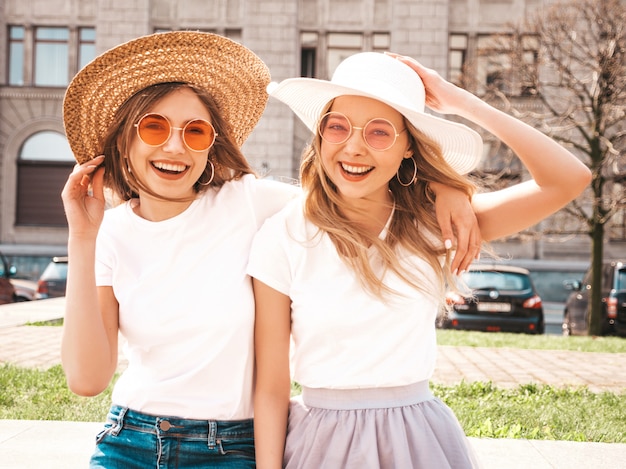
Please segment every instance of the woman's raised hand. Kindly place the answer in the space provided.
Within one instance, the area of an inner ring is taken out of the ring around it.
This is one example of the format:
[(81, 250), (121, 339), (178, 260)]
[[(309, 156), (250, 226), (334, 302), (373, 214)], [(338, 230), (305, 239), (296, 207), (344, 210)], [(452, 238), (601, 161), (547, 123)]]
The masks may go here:
[(104, 168), (100, 167), (104, 159), (103, 154), (81, 165), (76, 165), (68, 178), (61, 195), (71, 235), (84, 235), (92, 237), (96, 236), (104, 215), (105, 203), (103, 183), (104, 173)]
[(420, 76), (425, 88), (425, 104), (432, 110), (442, 114), (458, 114), (461, 109), (466, 108), (469, 104), (466, 100), (479, 99), (467, 91), (447, 81), (434, 70), (426, 67), (413, 58), (392, 53), (386, 54), (401, 61), (410, 67)]

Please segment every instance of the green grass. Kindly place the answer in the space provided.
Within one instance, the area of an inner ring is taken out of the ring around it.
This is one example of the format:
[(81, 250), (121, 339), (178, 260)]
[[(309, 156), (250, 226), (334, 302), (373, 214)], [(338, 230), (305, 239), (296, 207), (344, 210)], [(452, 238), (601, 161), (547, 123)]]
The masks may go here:
[(0, 419), (43, 420), (92, 421), (104, 421), (111, 402), (112, 385), (104, 393), (92, 398), (81, 397), (72, 393), (67, 387), (64, 375), (60, 364), (44, 371), (5, 364), (0, 367)]
[[(468, 436), (498, 438), (549, 439), (618, 443), (626, 443), (626, 393), (619, 395), (607, 392), (594, 394), (585, 388), (561, 389), (546, 385), (523, 385), (513, 389), (500, 389), (490, 383), (475, 382), (449, 386), (432, 384), (433, 393), (453, 409)], [(79, 421), (104, 421), (110, 404), (112, 386), (98, 396), (90, 398), (76, 396), (68, 390), (61, 367), (56, 366), (44, 371), (17, 367), (13, 365), (3, 365), (0, 369), (0, 419), (56, 420)], [(294, 383), (293, 394), (298, 394), (301, 390)]]
[(575, 388), (563, 389), (547, 385), (527, 384), (508, 390), (498, 388), (489, 383), (473, 382), (453, 386), (431, 385), (434, 394), (452, 408), (468, 436), (476, 437), (557, 440), (617, 443), (626, 443), (626, 392), (619, 395), (610, 392), (594, 393), (585, 388)]
[[(453, 409), (468, 436), (498, 438), (547, 439), (617, 443), (626, 443), (626, 393), (617, 394), (608, 392), (594, 393), (585, 388), (559, 388), (547, 385), (528, 384), (512, 389), (501, 389), (491, 383), (475, 382), (449, 386), (431, 384), (433, 393)], [(73, 421), (104, 421), (110, 405), (112, 385), (100, 395), (92, 398), (79, 397), (69, 391), (60, 365), (44, 371), (6, 364), (0, 366), (0, 419), (64, 420)], [(614, 337), (583, 337), (533, 336), (522, 334), (488, 333), (465, 331), (437, 330), (438, 342), (442, 345), (573, 350), (588, 352), (626, 353), (626, 339)], [(294, 382), (293, 395), (301, 391)]]
[(498, 332), (485, 332), (437, 329), (437, 340), (439, 345), (486, 347), (501, 347), (533, 349), (566, 350), (588, 352), (621, 353), (626, 353), (626, 338), (611, 336), (598, 337), (578, 336), (567, 337), (558, 335), (534, 335)]
[(42, 321), (29, 322), (24, 325), (28, 326), (62, 326), (64, 321), (63, 318), (58, 318), (60, 319), (57, 319)]

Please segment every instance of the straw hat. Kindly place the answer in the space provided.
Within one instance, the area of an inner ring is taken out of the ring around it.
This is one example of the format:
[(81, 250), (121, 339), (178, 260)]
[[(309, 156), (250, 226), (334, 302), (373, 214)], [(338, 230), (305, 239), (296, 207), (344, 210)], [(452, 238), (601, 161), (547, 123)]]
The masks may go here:
[(418, 129), (439, 143), (445, 159), (459, 174), (467, 174), (477, 166), (482, 156), (482, 140), (478, 133), (466, 126), (425, 113), (425, 89), (419, 75), (408, 66), (400, 61), (382, 53), (366, 52), (353, 55), (341, 62), (330, 81), (307, 78), (295, 78), (285, 80), (278, 84), (272, 83), (268, 88), (269, 94), (287, 104), (304, 123), (308, 128), (315, 132), (318, 120), (327, 104), (333, 99), (341, 95), (352, 95), (368, 97), (381, 101), (399, 112)]
[(207, 90), (217, 102), (223, 116), (230, 126), (237, 144), (241, 146), (252, 131), (264, 111), (268, 98), (266, 88), (270, 80), (268, 67), (249, 49), (225, 37), (210, 33), (180, 31), (154, 34), (137, 38), (107, 51), (85, 66), (73, 79), (66, 92), (63, 105), (63, 115), (66, 134), (71, 148), (78, 162), (83, 163), (103, 153), (103, 140), (111, 125), (116, 111), (125, 101), (137, 92), (151, 85), (164, 82), (186, 82)]

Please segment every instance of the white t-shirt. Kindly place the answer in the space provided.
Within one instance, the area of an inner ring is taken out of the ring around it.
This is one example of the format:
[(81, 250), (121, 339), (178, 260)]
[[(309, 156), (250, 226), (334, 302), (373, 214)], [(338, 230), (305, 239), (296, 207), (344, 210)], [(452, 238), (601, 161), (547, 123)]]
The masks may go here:
[(257, 179), (251, 175), (228, 183), (218, 190), (210, 190), (201, 195), (181, 214), (165, 221), (151, 222), (135, 215), (128, 203), (106, 211), (97, 242), (96, 268), (97, 286), (112, 286), (119, 305), (120, 330), (126, 341), (123, 349), (129, 365), (116, 384), (113, 393), (113, 403), (146, 413), (201, 419), (243, 419), (252, 417), (254, 299), (250, 280), (245, 271), (253, 236), (266, 218), (275, 213), (301, 191), (297, 187), (273, 181)]
[[(385, 283), (401, 294), (385, 301), (365, 293), (353, 270), (341, 260), (332, 241), (326, 234), (320, 235), (316, 227), (303, 218), (302, 201), (298, 199), (292, 202), (282, 211), (267, 221), (255, 236), (248, 266), (248, 274), (292, 299), (291, 326), (293, 343), (292, 362), (293, 379), (302, 385), (314, 388), (351, 388), (399, 386), (429, 379), (434, 369), (436, 358), (436, 336), (435, 323), (438, 301), (412, 287), (390, 273), (385, 276)], [(420, 269), (427, 291), (438, 291), (433, 283), (434, 273), (428, 264), (414, 256), (404, 256), (403, 261)], [(372, 250), (372, 266), (376, 265), (376, 257)]]

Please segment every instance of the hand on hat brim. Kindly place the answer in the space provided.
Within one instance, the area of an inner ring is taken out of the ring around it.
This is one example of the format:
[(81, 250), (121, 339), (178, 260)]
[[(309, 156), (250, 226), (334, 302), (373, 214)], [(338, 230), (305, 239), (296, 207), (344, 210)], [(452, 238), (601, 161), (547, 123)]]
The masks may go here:
[[(425, 88), (425, 105), (432, 110), (440, 114), (458, 114), (458, 108), (457, 104), (462, 95), (468, 93), (442, 78), (435, 70), (428, 68), (424, 66), (412, 57), (386, 52), (386, 55), (393, 57), (405, 64), (415, 71), (419, 76), (423, 83)], [(457, 95), (458, 97), (452, 98)]]

